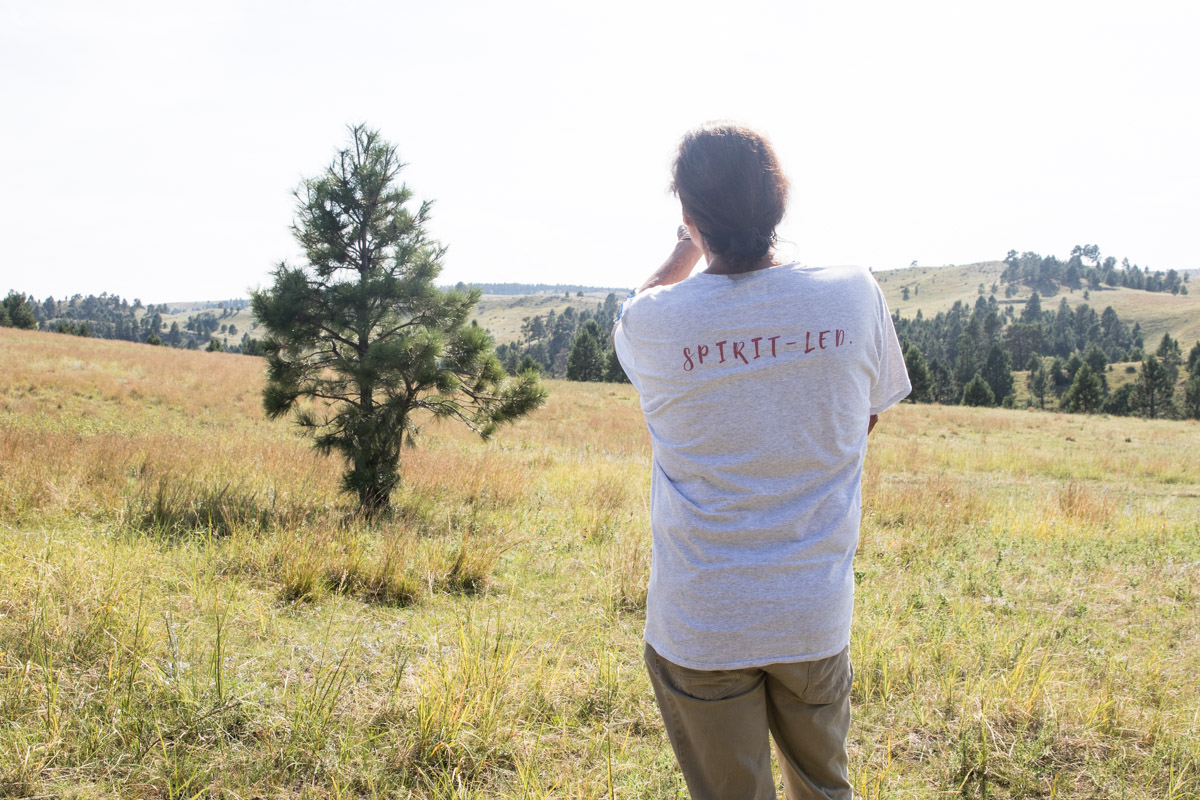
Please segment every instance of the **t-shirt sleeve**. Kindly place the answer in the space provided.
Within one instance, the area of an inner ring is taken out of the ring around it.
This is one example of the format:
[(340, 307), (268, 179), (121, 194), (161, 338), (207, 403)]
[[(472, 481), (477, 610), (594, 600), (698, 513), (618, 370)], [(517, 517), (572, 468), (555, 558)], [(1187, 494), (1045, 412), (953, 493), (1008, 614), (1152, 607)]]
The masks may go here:
[(877, 298), (880, 318), (878, 322), (878, 346), (879, 360), (875, 378), (870, 391), (870, 414), (875, 415), (881, 413), (909, 395), (912, 389), (903, 355), (890, 312), (881, 290), (876, 286)]

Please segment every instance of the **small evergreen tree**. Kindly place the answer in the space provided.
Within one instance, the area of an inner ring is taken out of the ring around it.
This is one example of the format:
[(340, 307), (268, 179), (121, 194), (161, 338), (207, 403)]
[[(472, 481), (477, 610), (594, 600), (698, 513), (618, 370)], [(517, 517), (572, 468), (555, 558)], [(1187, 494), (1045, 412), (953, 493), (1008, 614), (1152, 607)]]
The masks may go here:
[(962, 404), (969, 406), (995, 406), (995, 396), (991, 388), (978, 371), (971, 380), (965, 385), (962, 398)]
[(1168, 372), (1170, 382), (1174, 384), (1178, 378), (1179, 369), (1182, 363), (1182, 357), (1181, 348), (1178, 341), (1172, 339), (1168, 333), (1164, 333), (1163, 337), (1155, 354), (1163, 368)]
[(1168, 416), (1173, 409), (1172, 402), (1174, 391), (1174, 384), (1168, 372), (1154, 356), (1150, 356), (1142, 363), (1142, 367), (1135, 385), (1134, 396), (1134, 405), (1142, 415), (1152, 419), (1163, 416)]
[(1021, 322), (1030, 324), (1034, 323), (1038, 323), (1042, 321), (1042, 311), (1039, 293), (1034, 291), (1024, 307), (1020, 316)]
[(980, 374), (988, 384), (992, 391), (994, 398), (1004, 398), (1013, 393), (1013, 379), (1010, 359), (1008, 353), (998, 345), (992, 345)]
[[(400, 481), (400, 448), (419, 432), (414, 415), (419, 412), (458, 420), (483, 437), (544, 403), (545, 393), (530, 372), (508, 382), (485, 329), (467, 323), (480, 291), (443, 291), (434, 286), (444, 248), (426, 235), (431, 203), (410, 210), (411, 191), (397, 179), (404, 166), (393, 146), (362, 125), (351, 128), (350, 144), (339, 152), (320, 177), (305, 181), (296, 193), (298, 219), (293, 229), (308, 263), (297, 269), (280, 263), (270, 289), (252, 294), (253, 311), (267, 333), (268, 374), (263, 403), (271, 419), (295, 412), (296, 421), (314, 436), (317, 449), (344, 457), (343, 490), (357, 495), (360, 511), (369, 516), (389, 510), (391, 494)], [(317, 410), (297, 406), (302, 397), (321, 401)]]
[(1092, 344), (1084, 355), (1083, 360), (1090, 368), (1094, 377), (1098, 378), (1101, 384), (1102, 394), (1108, 394), (1108, 386), (1106, 372), (1108, 364), (1108, 360), (1103, 351), (1097, 344)]
[(1134, 413), (1134, 400), (1135, 384), (1126, 382), (1115, 390), (1102, 402), (1101, 411), (1104, 413), (1119, 416), (1128, 416)]
[[(0, 319), (1, 324), (23, 329), (36, 329), (37, 325), (36, 315), (32, 306), (28, 301), (25, 296), (14, 291), (10, 291), (3, 301), (3, 306), (5, 310), (5, 316)], [(7, 322), (3, 322), (6, 317)]]
[(1083, 364), (1083, 360), (1078, 353), (1072, 353), (1065, 363), (1065, 370), (1068, 383), (1068, 387), (1074, 379), (1079, 369)]
[(568, 358), (566, 376), (568, 380), (581, 381), (601, 381), (604, 376), (605, 364), (598, 339), (596, 323), (589, 320), (580, 330), (576, 337)]
[(1100, 380), (1092, 371), (1090, 365), (1083, 363), (1077, 371), (1072, 384), (1063, 397), (1063, 407), (1068, 410), (1077, 412), (1090, 413), (1099, 408), (1103, 399), (1103, 393)]
[(248, 333), (243, 333), (239, 346), (240, 352), (245, 355), (260, 356), (265, 356), (266, 354), (262, 345), (262, 341), (258, 339), (253, 339), (249, 337)]

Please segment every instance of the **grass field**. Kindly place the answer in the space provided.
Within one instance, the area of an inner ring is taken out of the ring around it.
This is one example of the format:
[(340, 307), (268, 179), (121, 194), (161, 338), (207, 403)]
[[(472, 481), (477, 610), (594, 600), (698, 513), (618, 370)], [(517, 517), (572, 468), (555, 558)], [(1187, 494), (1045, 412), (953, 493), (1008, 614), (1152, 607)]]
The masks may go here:
[[(265, 422), (258, 405), (261, 360), (0, 329), (0, 677), (0, 796), (96, 798), (684, 798), (639, 658), (648, 548), (648, 441), (629, 386), (551, 382), (548, 406), (484, 445), (454, 428), (428, 427), (421, 448), (406, 452), (395, 520), (369, 527), (355, 521), (336, 489), (339, 464), (314, 455), (288, 424)], [(903, 405), (885, 415), (873, 437), (864, 476), (864, 524), (858, 558), (850, 768), (861, 798), (1200, 798), (1200, 425), (1015, 411)]]

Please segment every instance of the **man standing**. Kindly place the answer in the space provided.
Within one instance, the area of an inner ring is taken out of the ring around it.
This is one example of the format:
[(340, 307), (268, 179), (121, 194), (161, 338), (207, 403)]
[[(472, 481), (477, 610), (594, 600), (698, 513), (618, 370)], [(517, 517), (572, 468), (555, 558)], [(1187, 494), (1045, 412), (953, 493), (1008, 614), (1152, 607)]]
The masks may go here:
[[(846, 751), (851, 675), (848, 650), (853, 591), (852, 565), (861, 514), (861, 474), (868, 433), (880, 413), (907, 395), (911, 389), (886, 302), (867, 270), (810, 268), (779, 263), (774, 256), (775, 229), (784, 215), (788, 185), (771, 146), (761, 135), (738, 125), (711, 124), (690, 132), (683, 139), (672, 171), (684, 218), (673, 253), (626, 305), (614, 329), (614, 346), (639, 396), (653, 443), (651, 507), (653, 542), (645, 634), (647, 667), (674, 752), (694, 800), (774, 798), (768, 730), (775, 740), (788, 798), (851, 798)], [(703, 254), (708, 268), (688, 277)]]

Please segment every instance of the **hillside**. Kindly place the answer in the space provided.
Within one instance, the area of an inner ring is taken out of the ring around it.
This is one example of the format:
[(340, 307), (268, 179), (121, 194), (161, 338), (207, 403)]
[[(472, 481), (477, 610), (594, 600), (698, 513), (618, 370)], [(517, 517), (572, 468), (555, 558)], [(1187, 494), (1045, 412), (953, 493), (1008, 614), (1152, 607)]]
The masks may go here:
[[(992, 285), (998, 285), (995, 295), (1000, 306), (1016, 305), (1018, 313), (1033, 291), (1023, 285), (1013, 298), (1005, 298), (999, 279), (1004, 267), (1003, 262), (996, 261), (952, 267), (920, 267), (875, 272), (876, 279), (883, 289), (891, 309), (906, 318), (913, 317), (919, 309), (926, 318), (948, 310), (958, 300), (972, 307), (980, 295), (979, 286), (984, 286), (983, 297), (992, 294)], [(1140, 322), (1146, 343), (1156, 343), (1165, 331), (1179, 341), (1188, 345), (1200, 339), (1200, 292), (1187, 295), (1174, 295), (1162, 292), (1150, 292), (1133, 289), (1104, 287), (1090, 290), (1088, 300), (1083, 297), (1084, 292), (1064, 290), (1054, 295), (1042, 295), (1042, 308), (1056, 308), (1063, 295), (1072, 307), (1086, 303), (1099, 312), (1110, 304), (1127, 326)], [(903, 300), (903, 287), (909, 288), (909, 300)]]
[(580, 296), (576, 294), (490, 295), (484, 295), (476, 308), (474, 319), (492, 334), (496, 344), (510, 343), (519, 338), (522, 322), (526, 317), (547, 315), (551, 310), (560, 315), (568, 306), (577, 310), (593, 309), (604, 300), (608, 293), (604, 291), (593, 291)]

